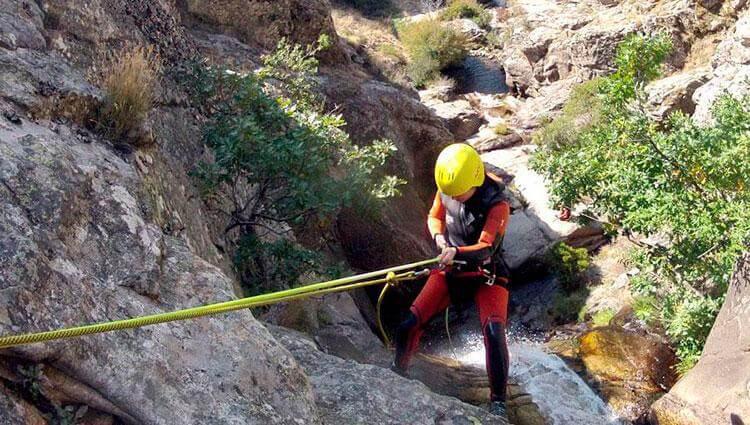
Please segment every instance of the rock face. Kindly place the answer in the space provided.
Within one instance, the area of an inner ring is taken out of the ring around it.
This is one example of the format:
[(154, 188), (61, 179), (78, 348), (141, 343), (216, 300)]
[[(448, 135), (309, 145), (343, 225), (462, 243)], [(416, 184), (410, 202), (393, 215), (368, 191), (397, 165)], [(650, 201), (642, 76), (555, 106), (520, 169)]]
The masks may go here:
[(569, 94), (571, 85), (612, 71), (612, 62), (617, 44), (629, 34), (640, 31), (648, 33), (657, 30), (664, 30), (673, 36), (676, 48), (669, 62), (678, 69), (685, 60), (688, 42), (697, 32), (692, 2), (682, 0), (665, 1), (651, 0), (641, 2), (625, 1), (621, 2), (595, 1), (567, 2), (520, 0), (513, 3), (507, 20), (502, 28), (507, 36), (502, 53), (508, 86), (516, 93), (529, 98), (519, 109), (514, 127), (531, 129), (538, 126), (546, 116), (553, 114), (563, 105)]
[(700, 122), (706, 122), (711, 120), (710, 108), (715, 100), (724, 93), (729, 93), (735, 96), (740, 96), (749, 93), (747, 81), (750, 76), (750, 11), (745, 11), (736, 23), (734, 28), (720, 43), (711, 61), (711, 74), (708, 82), (695, 90), (692, 100), (696, 105), (693, 117)]
[(382, 343), (370, 330), (349, 293), (335, 293), (319, 297), (290, 302), (273, 306), (269, 311), (260, 317), (264, 321), (302, 332), (310, 336), (325, 353), (354, 361), (386, 367), (390, 365), (392, 355), (384, 348)]
[[(63, 126), (56, 131), (28, 122), (17, 125), (2, 121), (0, 125), (0, 189), (1, 266), (0, 328), (3, 334), (56, 328), (115, 319), (180, 308), (232, 298), (232, 282), (221, 270), (192, 253), (184, 241), (164, 234), (149, 217), (150, 208), (134, 168), (100, 142), (85, 143)], [(282, 423), (316, 416), (308, 381), (293, 359), (247, 311), (216, 318), (171, 324), (137, 330), (16, 348), (11, 351), (40, 363), (49, 361), (100, 393), (127, 416), (119, 418), (130, 423), (204, 422), (210, 418), (219, 422), (246, 421), (262, 423)]]
[(327, 1), (295, 0), (272, 1), (260, 0), (224, 0), (220, 1), (186, 0), (184, 10), (187, 16), (207, 25), (215, 32), (227, 33), (234, 35), (247, 44), (273, 49), (282, 37), (304, 45), (314, 43), (321, 34), (326, 34), (335, 41), (337, 37), (330, 12), (330, 6)]
[(326, 354), (319, 350), (314, 343), (295, 332), (272, 326), (271, 330), (276, 337), (295, 357), (309, 377), (322, 420), (328, 424), (350, 423), (373, 424), (471, 424), (475, 423), (490, 424), (507, 424), (504, 420), (489, 414), (486, 410), (463, 403), (454, 398), (434, 394), (421, 383), (403, 378), (386, 369), (345, 360)]
[(433, 165), (441, 148), (451, 142), (453, 138), (440, 119), (428, 108), (392, 85), (376, 81), (347, 78), (338, 73), (328, 74), (323, 83), (324, 91), (331, 104), (336, 106), (347, 122), (346, 129), (356, 143), (366, 143), (379, 138), (388, 138), (397, 146), (398, 152), (388, 166), (389, 172), (397, 174), (411, 183), (401, 189), (402, 195), (389, 201), (381, 217), (366, 217), (351, 211), (346, 211), (339, 216), (336, 226), (337, 234), (351, 265), (367, 270), (423, 259), (432, 255), (432, 244), (426, 229), (426, 215), (435, 190), (433, 172)]
[(750, 336), (746, 327), (750, 310), (750, 255), (745, 254), (737, 263), (726, 299), (709, 335), (700, 360), (668, 393), (654, 404), (650, 413), (652, 423), (662, 425), (707, 425), (731, 423), (735, 424), (746, 423), (750, 418), (750, 398), (748, 394), (748, 380), (750, 380)]
[[(303, 43), (314, 41), (320, 31), (334, 37), (326, 2), (225, 1), (219, 6), (205, 2), (87, 0), (83, 2), (0, 0), (0, 297), (0, 334), (17, 333), (142, 315), (234, 298), (232, 272), (222, 248), (222, 223), (206, 210), (189, 172), (205, 155), (200, 130), (201, 121), (167, 71), (147, 122), (157, 143), (140, 151), (103, 138), (87, 130), (104, 94), (95, 85), (106, 57), (128, 43), (155, 47), (167, 69), (211, 46), (214, 60), (244, 65), (256, 63), (261, 49), (273, 46), (281, 35)], [(318, 351), (313, 357), (319, 361), (315, 388), (295, 359), (247, 310), (223, 316), (8, 350), (7, 354), (44, 369), (44, 379), (65, 381), (89, 398), (53, 399), (89, 409), (86, 418), (104, 423), (325, 423), (365, 421), (373, 409), (382, 415), (368, 423), (414, 423), (409, 407), (422, 411), (416, 422), (471, 423), (473, 417), (493, 423), (484, 411), (395, 382), (391, 373), (369, 365), (367, 370)], [(369, 268), (423, 258), (432, 254), (423, 228), (429, 199), (432, 195), (432, 165), (440, 148), (454, 139), (442, 120), (409, 94), (336, 57), (339, 46), (334, 46), (320, 80), (332, 108), (339, 107), (357, 144), (381, 137), (391, 138), (401, 150), (389, 168), (413, 182), (382, 218), (361, 217), (345, 211), (338, 223), (340, 239), (354, 266)], [(381, 345), (358, 316), (349, 297), (343, 296), (299, 311), (315, 313), (315, 339), (331, 353), (371, 363), (384, 362), (374, 347)], [(1, 386), (0, 415), (3, 421), (35, 423), (45, 411), (12, 388)], [(384, 382), (372, 395), (370, 410), (351, 413), (348, 393), (334, 392), (359, 379), (358, 393), (372, 384), (360, 378), (368, 375)], [(331, 387), (320, 375), (337, 376), (346, 378)], [(392, 414), (383, 394), (400, 409)], [(404, 387), (393, 393), (389, 385)]]

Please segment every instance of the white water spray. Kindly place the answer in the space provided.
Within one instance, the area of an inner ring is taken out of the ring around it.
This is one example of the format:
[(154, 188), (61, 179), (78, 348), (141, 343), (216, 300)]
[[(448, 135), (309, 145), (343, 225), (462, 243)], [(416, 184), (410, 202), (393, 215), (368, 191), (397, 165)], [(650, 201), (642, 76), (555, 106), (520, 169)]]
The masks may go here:
[[(546, 352), (540, 343), (523, 340), (510, 343), (510, 375), (530, 394), (544, 416), (553, 425), (619, 425), (624, 424), (577, 374), (569, 368), (558, 356)], [(485, 354), (481, 334), (473, 333), (470, 337), (463, 340), (455, 349), (455, 358), (464, 363), (484, 368), (485, 364)], [(453, 349), (443, 354), (449, 357), (454, 357)]]

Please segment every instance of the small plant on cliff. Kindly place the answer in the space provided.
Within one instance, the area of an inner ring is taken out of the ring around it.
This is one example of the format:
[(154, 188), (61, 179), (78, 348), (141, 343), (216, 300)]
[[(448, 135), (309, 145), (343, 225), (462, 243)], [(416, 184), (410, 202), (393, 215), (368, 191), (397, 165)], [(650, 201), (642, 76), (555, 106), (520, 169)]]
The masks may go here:
[(441, 70), (447, 67), (458, 63), (463, 60), (467, 53), (468, 41), (464, 35), (454, 30), (444, 27), (439, 21), (431, 19), (425, 19), (417, 22), (401, 24), (397, 26), (397, 32), (409, 56), (410, 61), (407, 67), (407, 73), (417, 87), (422, 87), (427, 82), (438, 77)]
[(464, 18), (472, 20), (479, 26), (483, 28), (488, 28), (492, 18), (491, 14), (481, 5), (475, 0), (451, 0), (441, 15), (441, 19), (446, 20), (450, 20)]
[(660, 65), (670, 52), (670, 38), (663, 35), (648, 37), (634, 35), (629, 37), (619, 46), (615, 60), (617, 71), (598, 82), (596, 97), (601, 104), (600, 119), (574, 133), (540, 145), (532, 165), (548, 179), (554, 200), (560, 205), (569, 206), (585, 200), (593, 213), (618, 226), (624, 234), (658, 235), (663, 242), (643, 245), (633, 262), (641, 272), (630, 281), (635, 295), (653, 297), (660, 307), (657, 319), (670, 337), (682, 361), (681, 370), (687, 370), (699, 355), (727, 287), (735, 261), (744, 249), (750, 230), (750, 193), (746, 188), (750, 167), (750, 98), (721, 97), (712, 105), (713, 122), (701, 125), (681, 113), (675, 113), (663, 122), (657, 122), (644, 110), (645, 85), (659, 74)]
[(154, 95), (160, 72), (159, 58), (151, 48), (137, 47), (125, 51), (109, 67), (104, 84), (105, 97), (98, 115), (98, 127), (105, 135), (115, 141), (137, 144), (143, 142), (144, 138), (139, 133), (148, 113), (152, 107)]
[(205, 130), (205, 140), (213, 155), (213, 162), (201, 164), (198, 171), (209, 203), (227, 218), (225, 233), (236, 236), (235, 262), (249, 292), (259, 292), (292, 285), (303, 272), (324, 272), (319, 255), (284, 240), (291, 230), (319, 226), (331, 222), (343, 207), (356, 207), (363, 211), (378, 211), (384, 198), (396, 195), (401, 179), (383, 175), (379, 170), (395, 149), (392, 143), (380, 139), (365, 146), (354, 146), (342, 128), (346, 124), (340, 115), (325, 111), (323, 101), (317, 93), (313, 76), (317, 71), (316, 53), (327, 46), (328, 39), (322, 36), (317, 45), (304, 48), (282, 40), (275, 51), (264, 58), (264, 66), (255, 73), (241, 74), (222, 69), (200, 65), (194, 68), (188, 81), (198, 105), (203, 105), (211, 118)]

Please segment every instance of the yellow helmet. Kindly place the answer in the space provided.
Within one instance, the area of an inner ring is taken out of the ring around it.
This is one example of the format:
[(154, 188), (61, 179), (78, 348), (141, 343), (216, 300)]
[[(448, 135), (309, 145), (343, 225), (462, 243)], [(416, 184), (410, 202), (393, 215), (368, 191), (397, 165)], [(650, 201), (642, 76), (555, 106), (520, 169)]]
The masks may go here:
[(435, 180), (438, 187), (441, 192), (449, 196), (457, 196), (462, 194), (474, 187), (481, 186), (484, 181), (485, 174), (484, 169), (484, 165), (477, 151), (469, 145), (462, 143), (457, 143), (448, 146), (442, 150), (436, 162), (435, 169)]

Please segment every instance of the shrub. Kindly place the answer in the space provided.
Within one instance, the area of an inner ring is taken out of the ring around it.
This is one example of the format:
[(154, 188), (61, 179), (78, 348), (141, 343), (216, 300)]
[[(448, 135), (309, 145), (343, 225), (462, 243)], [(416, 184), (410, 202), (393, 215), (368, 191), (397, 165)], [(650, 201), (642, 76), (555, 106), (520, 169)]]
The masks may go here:
[(207, 202), (227, 218), (225, 234), (238, 234), (234, 259), (246, 288), (272, 289), (295, 284), (301, 274), (308, 270), (316, 271), (320, 258), (283, 239), (288, 227), (301, 228), (331, 221), (343, 207), (357, 207), (364, 211), (379, 211), (384, 197), (396, 196), (401, 180), (392, 176), (383, 176), (380, 170), (395, 148), (389, 141), (377, 141), (362, 147), (353, 145), (342, 127), (345, 123), (339, 114), (325, 112), (323, 102), (317, 93), (313, 76), (317, 71), (316, 55), (327, 43), (327, 38), (321, 37), (318, 45), (304, 48), (281, 41), (273, 54), (264, 57), (264, 66), (255, 73), (245, 75), (199, 64), (192, 69), (186, 82), (199, 106), (211, 112), (211, 118), (204, 132), (205, 141), (213, 155), (213, 162), (200, 164), (196, 173), (202, 182)]
[(644, 295), (642, 296), (636, 296), (632, 305), (634, 314), (638, 319), (650, 325), (654, 321), (657, 311), (656, 307), (657, 303), (657, 299), (653, 296)]
[(499, 123), (493, 127), (493, 133), (499, 136), (504, 136), (510, 134), (511, 132), (509, 128), (506, 124), (503, 123)]
[(581, 281), (583, 272), (587, 270), (590, 264), (588, 252), (585, 248), (574, 248), (562, 242), (558, 242), (550, 248), (546, 255), (547, 262), (552, 271), (559, 277), (561, 283), (566, 290), (571, 291), (579, 286)]
[(552, 309), (552, 313), (557, 323), (567, 323), (573, 321), (583, 322), (585, 320), (586, 310), (585, 305), (588, 293), (585, 289), (579, 289), (569, 294), (557, 294), (553, 300)]
[(428, 81), (437, 77), (440, 70), (463, 60), (467, 53), (467, 47), (468, 41), (464, 35), (452, 29), (443, 27), (437, 20), (426, 19), (416, 22), (397, 25), (398, 34), (409, 56), (410, 60), (407, 70), (409, 76), (417, 87), (421, 87)]
[(492, 18), (491, 14), (481, 5), (475, 0), (451, 0), (441, 15), (441, 19), (448, 20), (463, 18), (471, 19), (473, 21), (479, 26), (483, 28), (488, 28)]
[(598, 123), (601, 116), (602, 105), (599, 90), (602, 80), (601, 78), (594, 78), (575, 87), (572, 91), (570, 97), (557, 118), (543, 125), (540, 131), (535, 134), (534, 141), (538, 144), (551, 145), (557, 148), (561, 148), (576, 141), (579, 135)]
[(675, 345), (676, 353), (680, 359), (678, 366), (678, 373), (683, 374), (692, 368), (699, 359), (705, 342), (721, 305), (721, 300), (695, 294), (674, 294), (666, 298), (665, 307), (661, 318), (667, 322), (666, 332)]
[(603, 309), (593, 314), (592, 319), (592, 324), (596, 327), (608, 326), (610, 322), (615, 315), (615, 311), (611, 309)]
[(659, 236), (667, 242), (642, 249), (634, 260), (641, 273), (630, 281), (636, 296), (653, 296), (662, 307), (657, 320), (665, 327), (686, 369), (700, 354), (701, 348), (727, 287), (734, 263), (745, 248), (750, 229), (750, 193), (745, 188), (750, 169), (750, 99), (721, 96), (712, 107), (714, 123), (701, 126), (682, 113), (675, 113), (665, 122), (656, 122), (644, 111), (645, 84), (658, 75), (661, 63), (669, 53), (670, 39), (663, 35), (648, 37), (632, 35), (618, 47), (616, 58), (617, 71), (598, 82), (598, 96), (601, 106), (600, 118), (592, 125), (569, 137), (562, 143), (553, 140), (541, 144), (531, 165), (547, 178), (555, 202), (560, 205), (571, 205), (586, 200), (592, 213), (618, 226), (622, 232)]
[(159, 59), (151, 48), (137, 47), (125, 52), (110, 65), (104, 85), (105, 97), (99, 112), (98, 127), (106, 136), (116, 141), (133, 143), (137, 144), (140, 140), (137, 134), (152, 106), (154, 93), (159, 76), (160, 70)]

